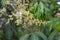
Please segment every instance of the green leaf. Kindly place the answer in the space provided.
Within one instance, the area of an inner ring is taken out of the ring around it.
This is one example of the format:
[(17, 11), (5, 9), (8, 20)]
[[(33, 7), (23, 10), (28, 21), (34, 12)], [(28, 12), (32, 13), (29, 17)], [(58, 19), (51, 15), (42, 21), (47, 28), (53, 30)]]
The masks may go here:
[(44, 11), (44, 4), (41, 2), (40, 2), (38, 7), (39, 7), (41, 12), (43, 13)]
[(12, 35), (12, 32), (10, 23), (6, 24), (7, 29), (6, 27), (6, 34), (5, 35), (7, 36), (5, 37), (11, 39)]
[(33, 5), (33, 3), (31, 3), (30, 2), (29, 7), (32, 7)]
[(56, 39), (59, 40), (60, 40), (60, 36)]
[(36, 12), (38, 7), (38, 3), (35, 3), (34, 8), (34, 14)]
[(6, 4), (6, 0), (1, 0), (2, 5), (5, 5)]
[(48, 40), (53, 40), (53, 39), (57, 33), (55, 30), (54, 32), (52, 32), (48, 38)]
[(21, 37), (20, 38), (19, 40), (28, 40), (29, 34), (26, 34)]
[(3, 27), (4, 35), (4, 39), (6, 40), (7, 39), (11, 40), (12, 34), (11, 25), (12, 24), (8, 23), (4, 25), (6, 26)]
[(31, 36), (31, 40), (39, 40), (39, 37), (35, 34), (33, 33)]
[(42, 32), (38, 32), (38, 36), (39, 36), (44, 40), (48, 40), (46, 35)]

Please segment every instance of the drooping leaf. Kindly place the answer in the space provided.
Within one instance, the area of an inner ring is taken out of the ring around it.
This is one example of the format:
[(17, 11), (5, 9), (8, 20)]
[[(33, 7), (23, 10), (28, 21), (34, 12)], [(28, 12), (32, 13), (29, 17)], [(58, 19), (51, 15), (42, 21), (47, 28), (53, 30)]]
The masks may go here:
[(38, 32), (38, 36), (39, 36), (44, 40), (48, 40), (46, 35), (42, 32)]
[(35, 34), (33, 33), (31, 36), (31, 40), (39, 40), (39, 37)]
[(48, 40), (53, 40), (54, 36), (55, 37), (57, 33), (58, 32), (54, 31), (49, 35)]
[(28, 40), (29, 34), (27, 34), (23, 35), (23, 36), (18, 39), (20, 40)]

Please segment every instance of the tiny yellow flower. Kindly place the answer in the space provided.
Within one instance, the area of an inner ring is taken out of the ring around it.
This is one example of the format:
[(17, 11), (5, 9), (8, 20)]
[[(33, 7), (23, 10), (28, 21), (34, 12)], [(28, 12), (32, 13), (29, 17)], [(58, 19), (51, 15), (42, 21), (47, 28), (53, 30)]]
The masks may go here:
[(0, 17), (2, 17), (2, 14), (0, 14)]
[(19, 25), (21, 21), (22, 23), (22, 20), (18, 19), (15, 21), (16, 25)]
[(12, 15), (15, 16), (17, 15), (13, 13)]
[(32, 22), (28, 22), (30, 26), (31, 25), (34, 24)]
[(19, 24), (20, 23), (15, 24), (18, 26)]
[(16, 20), (15, 23), (18, 23), (19, 21), (20, 20)]
[(38, 25), (37, 21), (35, 24)]
[(10, 18), (10, 20), (13, 20), (13, 18)]
[(12, 15), (9, 15), (9, 17), (12, 17)]

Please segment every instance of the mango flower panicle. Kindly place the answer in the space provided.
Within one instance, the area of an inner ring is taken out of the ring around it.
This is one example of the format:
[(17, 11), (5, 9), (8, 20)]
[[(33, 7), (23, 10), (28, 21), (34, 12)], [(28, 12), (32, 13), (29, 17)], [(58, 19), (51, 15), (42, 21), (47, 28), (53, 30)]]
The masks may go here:
[(21, 20), (22, 18), (22, 13), (17, 11), (16, 16), (20, 18)]

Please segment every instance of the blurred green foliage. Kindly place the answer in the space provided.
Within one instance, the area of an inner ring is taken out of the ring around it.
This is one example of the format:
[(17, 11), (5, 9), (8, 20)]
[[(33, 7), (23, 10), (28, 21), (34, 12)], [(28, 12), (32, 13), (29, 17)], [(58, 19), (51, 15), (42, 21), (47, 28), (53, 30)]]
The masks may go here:
[[(54, 13), (54, 11), (57, 11), (59, 7), (60, 6), (56, 4), (56, 0), (41, 0), (37, 0), (37, 2), (34, 3), (32, 2), (30, 2), (35, 0), (30, 0), (29, 4), (28, 2), (29, 5), (28, 7), (30, 7), (28, 9), (30, 10), (26, 11), (23, 7), (26, 7), (24, 5), (20, 5), (20, 1), (18, 0), (17, 1), (16, 3), (13, 3), (13, 6), (18, 10), (15, 12), (7, 12), (7, 10), (5, 6), (8, 5), (4, 3), (6, 3), (6, 1), (8, 2), (9, 6), (10, 5), (12, 1), (10, 0), (9, 1), (7, 0), (2, 0), (0, 2), (0, 6), (4, 6), (0, 11), (0, 21), (4, 22), (2, 23), (4, 24), (0, 24), (1, 25), (0, 32), (0, 40), (60, 40), (60, 19), (56, 17), (53, 17)], [(41, 2), (38, 3), (38, 2), (39, 1)], [(12, 14), (9, 14), (10, 13)]]

